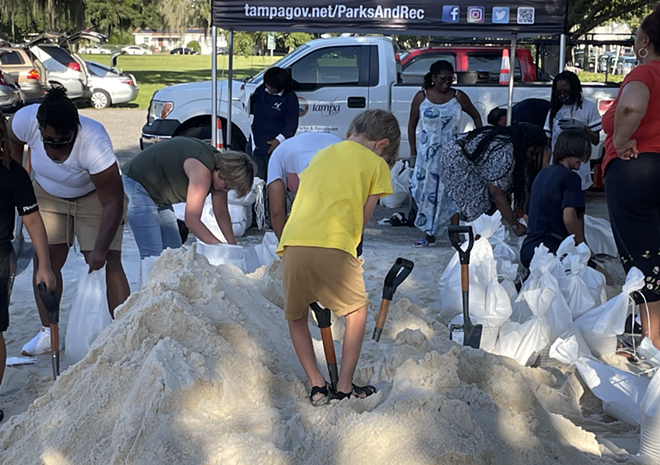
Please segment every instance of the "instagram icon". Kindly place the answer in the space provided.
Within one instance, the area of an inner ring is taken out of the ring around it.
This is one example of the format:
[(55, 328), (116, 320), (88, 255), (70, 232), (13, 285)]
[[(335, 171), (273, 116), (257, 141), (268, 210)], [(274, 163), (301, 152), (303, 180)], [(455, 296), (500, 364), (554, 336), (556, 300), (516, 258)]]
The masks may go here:
[(467, 11), (467, 23), (484, 23), (485, 13), (485, 8), (482, 6), (468, 6)]

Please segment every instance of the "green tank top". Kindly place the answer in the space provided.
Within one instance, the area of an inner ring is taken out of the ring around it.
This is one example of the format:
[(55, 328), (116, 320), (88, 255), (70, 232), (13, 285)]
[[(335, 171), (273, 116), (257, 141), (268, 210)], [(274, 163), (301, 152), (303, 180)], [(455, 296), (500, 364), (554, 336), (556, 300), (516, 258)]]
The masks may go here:
[(215, 149), (207, 143), (197, 139), (186, 137), (174, 137), (174, 138), (160, 142), (142, 151), (122, 167), (122, 173), (142, 185), (157, 205), (167, 206), (186, 201), (189, 180), (184, 170), (183, 163), (190, 158), (198, 159), (213, 174)]

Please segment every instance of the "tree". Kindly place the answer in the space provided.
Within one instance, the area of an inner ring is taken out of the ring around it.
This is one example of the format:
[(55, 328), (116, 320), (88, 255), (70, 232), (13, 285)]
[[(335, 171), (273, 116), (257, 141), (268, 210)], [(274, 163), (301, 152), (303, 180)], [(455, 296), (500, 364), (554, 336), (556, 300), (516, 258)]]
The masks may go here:
[(595, 0), (569, 0), (568, 17), (567, 25), (569, 33), (569, 38), (575, 39), (587, 33), (597, 27), (613, 20), (630, 19), (634, 15), (638, 17), (643, 13), (648, 11), (656, 2), (656, 0)]

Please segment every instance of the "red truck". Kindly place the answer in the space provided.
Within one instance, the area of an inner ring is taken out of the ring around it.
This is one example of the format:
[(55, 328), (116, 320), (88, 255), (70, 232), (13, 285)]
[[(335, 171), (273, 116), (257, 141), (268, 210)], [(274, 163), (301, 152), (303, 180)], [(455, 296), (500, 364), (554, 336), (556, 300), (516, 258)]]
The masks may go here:
[[(459, 84), (498, 83), (503, 52), (506, 47), (488, 46), (460, 46), (458, 47), (426, 47), (412, 50), (401, 56), (401, 63), (403, 71), (402, 77), (404, 83), (414, 84), (420, 82), (422, 77), (428, 72), (432, 63), (439, 60), (447, 60), (454, 66)], [(517, 47), (514, 74), (515, 81), (530, 82), (537, 81), (536, 70), (530, 50)]]

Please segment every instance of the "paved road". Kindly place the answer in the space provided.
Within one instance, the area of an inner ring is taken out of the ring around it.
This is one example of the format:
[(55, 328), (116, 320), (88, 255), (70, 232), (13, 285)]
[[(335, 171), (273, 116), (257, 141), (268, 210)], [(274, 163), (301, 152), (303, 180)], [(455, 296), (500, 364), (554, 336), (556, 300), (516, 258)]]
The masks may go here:
[(111, 138), (114, 149), (121, 165), (140, 152), (139, 141), (142, 126), (146, 123), (146, 110), (114, 109), (110, 108), (101, 110), (87, 109), (80, 110), (80, 114), (91, 118), (103, 124)]

